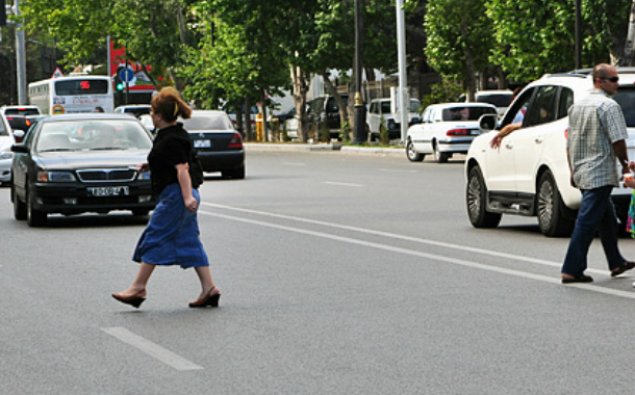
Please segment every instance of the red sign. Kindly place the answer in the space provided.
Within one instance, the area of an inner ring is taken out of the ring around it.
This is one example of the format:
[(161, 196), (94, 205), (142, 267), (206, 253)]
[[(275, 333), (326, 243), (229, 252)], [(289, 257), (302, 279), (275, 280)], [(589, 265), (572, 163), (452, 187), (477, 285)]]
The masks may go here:
[[(145, 92), (152, 91), (156, 89), (154, 85), (144, 70), (142, 64), (138, 62), (129, 60), (126, 63), (125, 48), (121, 47), (116, 47), (112, 39), (111, 41), (110, 46), (110, 55), (111, 53), (110, 65), (111, 69), (109, 74), (113, 77), (117, 76), (118, 69), (127, 67), (131, 68), (134, 72), (135, 81), (134, 85), (129, 86), (129, 91), (141, 91)], [(149, 71), (153, 70), (152, 69), (151, 65), (145, 65), (145, 68)]]

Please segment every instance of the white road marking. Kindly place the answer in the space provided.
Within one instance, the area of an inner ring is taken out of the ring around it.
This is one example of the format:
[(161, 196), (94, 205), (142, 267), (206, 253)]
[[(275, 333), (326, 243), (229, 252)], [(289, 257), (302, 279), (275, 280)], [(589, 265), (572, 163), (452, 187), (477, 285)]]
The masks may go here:
[(357, 187), (361, 187), (364, 185), (352, 183), (337, 182), (333, 181), (324, 181), (323, 184), (333, 185), (340, 186)]
[(199, 366), (160, 346), (130, 331), (123, 327), (110, 327), (108, 328), (101, 328), (101, 330), (123, 342), (132, 346), (168, 365), (179, 371), (200, 370), (204, 367)]
[[(298, 217), (273, 213), (216, 204), (203, 202), (202, 205), (228, 210), (270, 217), (312, 224), (368, 234), (378, 236), (397, 239), (406, 241), (435, 246), (492, 256), (502, 258), (554, 267), (561, 267), (561, 263), (523, 256), (472, 247), (427, 239), (420, 238), (363, 228)], [(587, 269), (587, 271), (598, 274), (606, 274), (606, 272), (595, 269)]]
[(283, 162), (283, 165), (292, 166), (306, 166), (306, 163), (296, 162)]
[[(542, 275), (454, 258), (441, 255), (421, 252), (379, 243), (375, 243), (353, 238), (340, 236), (262, 221), (222, 214), (209, 212), (200, 210), (201, 214), (293, 232), (318, 237), (359, 245), (402, 254), (455, 264), (467, 267), (541, 281), (554, 284), (561, 284), (559, 277)], [(435, 245), (488, 255), (500, 257), (506, 257), (544, 265), (560, 267), (559, 263), (552, 262), (479, 249), (454, 245), (445, 243), (359, 228), (327, 223), (326, 222), (238, 208), (208, 203), (202, 203), (204, 205), (238, 211), (259, 214), (267, 216), (294, 220), (302, 222), (329, 226), (342, 229), (353, 230), (369, 234), (379, 235), (428, 244)], [(635, 293), (607, 288), (589, 284), (574, 283), (567, 286), (620, 297), (635, 299)], [(587, 269), (600, 274), (605, 274), (597, 270)]]

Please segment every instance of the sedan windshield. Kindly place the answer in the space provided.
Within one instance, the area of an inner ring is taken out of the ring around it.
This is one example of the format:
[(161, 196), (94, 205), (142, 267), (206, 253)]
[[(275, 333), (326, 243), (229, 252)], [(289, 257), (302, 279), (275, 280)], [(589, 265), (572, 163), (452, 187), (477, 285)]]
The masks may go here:
[(51, 122), (43, 124), (38, 136), (35, 149), (39, 152), (69, 151), (129, 150), (150, 149), (152, 144), (151, 138), (139, 123), (135, 121), (117, 120), (84, 120), (80, 121), (71, 121)]

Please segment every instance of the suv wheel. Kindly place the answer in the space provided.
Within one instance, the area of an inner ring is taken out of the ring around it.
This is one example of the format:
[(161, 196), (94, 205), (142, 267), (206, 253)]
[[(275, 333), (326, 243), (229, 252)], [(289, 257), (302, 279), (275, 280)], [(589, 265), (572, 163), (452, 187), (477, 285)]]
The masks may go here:
[(545, 236), (552, 237), (569, 236), (573, 230), (574, 222), (574, 218), (573, 211), (567, 208), (563, 202), (552, 174), (548, 170), (540, 176), (538, 184), (536, 199), (536, 213), (540, 230)]
[(406, 152), (408, 160), (412, 162), (420, 162), (424, 159), (425, 155), (417, 152), (414, 148), (412, 141), (409, 138), (406, 145)]
[(487, 191), (480, 168), (477, 166), (473, 166), (469, 172), (466, 193), (466, 205), (469, 218), (473, 226), (477, 228), (495, 228), (500, 222), (502, 215), (498, 213), (486, 212), (486, 201)]

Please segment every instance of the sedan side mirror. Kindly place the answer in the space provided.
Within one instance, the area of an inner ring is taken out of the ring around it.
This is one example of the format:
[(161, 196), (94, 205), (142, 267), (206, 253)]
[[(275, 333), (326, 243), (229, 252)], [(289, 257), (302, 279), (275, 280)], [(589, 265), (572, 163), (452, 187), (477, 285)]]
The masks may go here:
[(479, 119), (479, 128), (484, 132), (490, 131), (496, 129), (498, 121), (497, 120), (497, 114), (483, 114)]
[(15, 144), (11, 146), (11, 151), (15, 153), (29, 153), (28, 148), (26, 145), (22, 144)]

